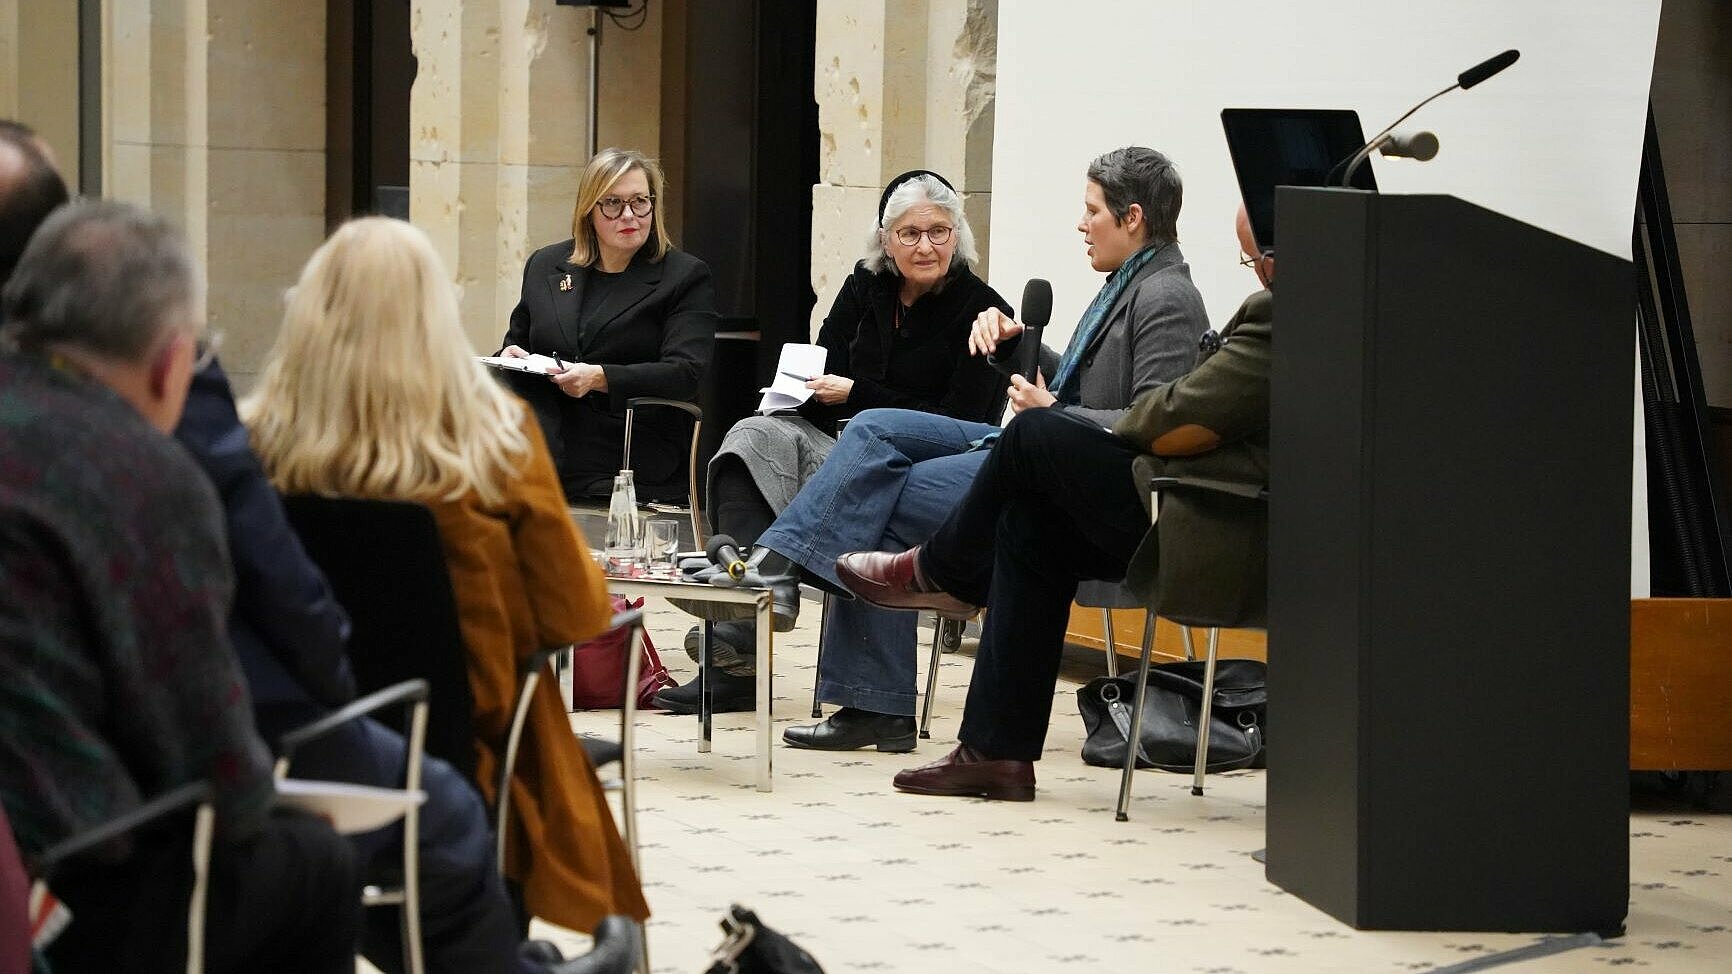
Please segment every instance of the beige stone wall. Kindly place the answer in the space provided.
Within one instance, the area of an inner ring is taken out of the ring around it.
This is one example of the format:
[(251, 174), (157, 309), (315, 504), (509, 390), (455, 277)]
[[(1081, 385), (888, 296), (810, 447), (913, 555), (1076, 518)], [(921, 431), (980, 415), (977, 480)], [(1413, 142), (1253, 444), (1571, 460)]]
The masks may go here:
[(148, 206), (181, 224), (208, 275), (207, 313), (212, 326), (225, 331), (224, 364), (244, 388), (273, 341), (280, 322), (283, 294), (324, 234), (324, 4), (285, 4), (272, 0), (109, 0), (104, 11), (104, 184), (107, 195)]
[(844, 278), (867, 245), (883, 185), (892, 176), (911, 168), (927, 168), (944, 174), (960, 191), (985, 264), (988, 253), (994, 91), (996, 74), (997, 0), (818, 0), (815, 92), (820, 114), (820, 182), (814, 189), (812, 285), (819, 298), (812, 319), (814, 332)]
[[(411, 41), (419, 64), (411, 99), (411, 219), (429, 233), (461, 288), (465, 328), (478, 352), (496, 349), (519, 293), (524, 260), (535, 248), (570, 237), (571, 209), (585, 156), (589, 12), (544, 0), (414, 0), (411, 16)], [(659, 5), (652, 5), (643, 28), (626, 33), (603, 18), (598, 129), (601, 145), (631, 145), (653, 154), (659, 150), (661, 49)]]
[(18, 119), (33, 127), (52, 147), (67, 183), (76, 190), (79, 184), (78, 73), (78, 0), (0, 0), (0, 117)]

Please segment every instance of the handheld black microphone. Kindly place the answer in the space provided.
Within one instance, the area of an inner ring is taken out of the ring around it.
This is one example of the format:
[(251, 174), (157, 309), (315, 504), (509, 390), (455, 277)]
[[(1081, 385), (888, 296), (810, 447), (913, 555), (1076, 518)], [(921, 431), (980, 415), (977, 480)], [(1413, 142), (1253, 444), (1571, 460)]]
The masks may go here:
[(724, 534), (715, 534), (708, 540), (705, 551), (711, 562), (725, 570), (730, 577), (736, 580), (742, 579), (746, 571), (746, 561), (742, 556), (736, 542), (731, 536)]
[(1402, 122), (1435, 99), (1458, 88), (1465, 90), (1481, 83), (1512, 65), (1519, 59), (1520, 53), (1515, 49), (1510, 49), (1471, 67), (1458, 75), (1457, 82), (1425, 99), (1406, 112), (1369, 141), (1350, 158), (1339, 185), (1345, 187), (1349, 186), (1356, 170), (1372, 153), (1390, 141), (1391, 132)]
[(1006, 362), (994, 355), (988, 357), (988, 363), (1005, 375), (1020, 374), (1031, 378), (1037, 366), (1042, 332), (1050, 320), (1052, 308), (1052, 290), (1049, 280), (1032, 278), (1025, 286), (1020, 307), (1020, 319), (1025, 329), (1018, 345), (1019, 356), (1017, 362)]

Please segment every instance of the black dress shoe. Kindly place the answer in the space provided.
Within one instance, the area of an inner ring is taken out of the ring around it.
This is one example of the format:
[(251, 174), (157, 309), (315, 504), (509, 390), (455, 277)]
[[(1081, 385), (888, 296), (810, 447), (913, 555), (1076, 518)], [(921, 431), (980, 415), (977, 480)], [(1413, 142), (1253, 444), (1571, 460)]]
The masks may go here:
[(915, 721), (912, 716), (889, 715), (851, 708), (842, 708), (822, 722), (808, 726), (789, 727), (783, 734), (785, 743), (797, 748), (836, 751), (854, 750), (874, 745), (881, 752), (902, 753), (912, 751), (916, 745)]
[(519, 944), (518, 953), (519, 958), (534, 967), (547, 968), (563, 962), (565, 958), (557, 946), (546, 940), (528, 940)]
[(1007, 801), (1032, 801), (1035, 796), (1035, 779), (1032, 762), (987, 758), (960, 743), (951, 753), (933, 763), (900, 772), (893, 779), (894, 786), (901, 791), (927, 795), (973, 797)]
[(579, 735), (579, 741), (594, 767), (598, 768), (621, 759), (623, 755), (623, 745), (619, 742), (586, 735)]
[[(709, 673), (713, 684), (711, 713), (749, 712), (756, 709), (756, 676), (733, 676), (713, 667)], [(699, 678), (695, 677), (686, 684), (663, 690), (656, 694), (653, 702), (669, 713), (684, 715), (700, 713)]]
[[(711, 646), (711, 667), (734, 672), (754, 673), (756, 660), (755, 629), (750, 620), (742, 621), (726, 621), (712, 623)], [(687, 656), (695, 663), (700, 662), (699, 652), (702, 624), (692, 626), (683, 637), (682, 646)]]
[(636, 922), (625, 916), (613, 915), (602, 919), (594, 933), (594, 945), (588, 953), (547, 967), (549, 974), (629, 974), (638, 964), (640, 940)]

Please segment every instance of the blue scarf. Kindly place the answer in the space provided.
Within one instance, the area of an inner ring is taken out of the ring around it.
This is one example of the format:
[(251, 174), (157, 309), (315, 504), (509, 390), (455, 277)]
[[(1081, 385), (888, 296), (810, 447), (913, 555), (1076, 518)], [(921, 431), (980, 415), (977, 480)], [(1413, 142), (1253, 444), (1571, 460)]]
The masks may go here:
[(1081, 361), (1084, 353), (1105, 323), (1109, 313), (1132, 279), (1166, 244), (1149, 244), (1138, 251), (1111, 273), (1082, 316), (1057, 366), (1055, 374), (1048, 383), (1049, 390), (1061, 404), (1074, 405), (1080, 403)]

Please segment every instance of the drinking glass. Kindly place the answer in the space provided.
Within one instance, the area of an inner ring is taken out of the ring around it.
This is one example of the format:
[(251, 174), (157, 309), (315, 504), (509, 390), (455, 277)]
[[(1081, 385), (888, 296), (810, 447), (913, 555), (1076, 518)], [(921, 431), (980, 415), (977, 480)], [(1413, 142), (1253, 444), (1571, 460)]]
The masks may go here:
[(644, 548), (647, 570), (650, 574), (670, 576), (675, 573), (679, 540), (679, 521), (667, 518), (655, 518), (645, 521)]

